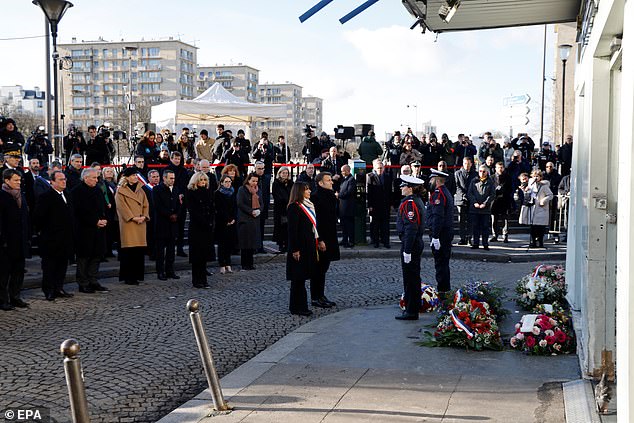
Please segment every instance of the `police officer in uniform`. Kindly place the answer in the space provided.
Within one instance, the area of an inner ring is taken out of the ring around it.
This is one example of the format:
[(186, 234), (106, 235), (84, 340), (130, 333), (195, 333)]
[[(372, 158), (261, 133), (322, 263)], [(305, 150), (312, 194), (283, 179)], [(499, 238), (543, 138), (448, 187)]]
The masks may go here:
[(402, 314), (394, 317), (398, 320), (418, 320), (421, 303), (421, 289), (420, 262), (423, 249), (424, 216), (425, 210), (419, 193), (423, 187), (423, 180), (407, 175), (401, 175), (401, 192), (404, 197), (399, 207), (396, 224), (398, 233), (401, 240), (401, 260), (406, 308)]
[(450, 280), (450, 272), (449, 263), (453, 238), (453, 214), (454, 202), (453, 197), (445, 185), (446, 178), (450, 176), (446, 173), (432, 168), (430, 180), (430, 200), (427, 206), (427, 225), (430, 229), (431, 249), (435, 264), (435, 270), (437, 285), (437, 291), (441, 297), (451, 289)]

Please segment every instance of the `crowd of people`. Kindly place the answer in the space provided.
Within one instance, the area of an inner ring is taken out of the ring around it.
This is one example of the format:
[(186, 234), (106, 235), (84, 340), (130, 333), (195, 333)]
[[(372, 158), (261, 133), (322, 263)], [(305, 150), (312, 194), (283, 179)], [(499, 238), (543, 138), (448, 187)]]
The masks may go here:
[[(375, 247), (391, 248), (389, 230), (391, 211), (410, 223), (430, 227), (439, 289), (444, 292), (450, 288), (448, 265), (451, 250), (454, 204), (459, 222), (459, 245), (488, 248), (490, 242), (508, 242), (508, 221), (510, 213), (519, 212), (519, 223), (530, 226), (530, 247), (543, 247), (543, 238), (557, 208), (555, 194), (569, 191), (572, 136), (555, 154), (546, 142), (538, 152), (529, 136), (522, 135), (500, 146), (488, 132), (479, 150), (463, 135), (454, 143), (443, 133), (440, 143), (433, 132), (419, 140), (410, 130), (404, 137), (398, 132), (381, 147), (371, 130), (358, 146), (358, 153), (369, 167), (365, 182), (353, 177), (346, 153), (327, 136), (307, 136), (305, 169), (294, 177), (291, 153), (282, 136), (274, 146), (265, 131), (253, 146), (240, 130), (235, 137), (220, 124), (214, 139), (204, 129), (194, 144), (186, 128), (177, 139), (167, 131), (147, 131), (138, 143), (130, 166), (112, 166), (108, 141), (104, 141), (98, 154), (87, 146), (100, 136), (92, 126), (88, 131), (91, 141), (65, 142), (66, 165), (57, 160), (43, 163), (38, 157), (30, 157), (25, 170), (21, 164), (24, 142), (14, 121), (0, 128), (0, 145), (4, 158), (0, 196), (0, 310), (29, 306), (20, 297), (26, 260), (35, 250), (41, 256), (42, 288), (47, 301), (73, 296), (63, 288), (68, 263), (76, 264), (76, 279), (81, 293), (107, 292), (97, 279), (100, 263), (116, 256), (120, 264), (119, 280), (129, 285), (138, 285), (144, 278), (146, 257), (155, 262), (158, 280), (180, 279), (174, 268), (175, 256), (188, 257), (192, 271), (191, 284), (196, 288), (208, 288), (209, 264), (217, 260), (220, 274), (233, 273), (232, 255), (240, 253), (240, 271), (254, 270), (254, 255), (264, 252), (264, 229), (272, 205), (273, 237), (280, 253), (287, 253), (287, 278), (291, 281), (290, 312), (302, 315), (310, 315), (304, 283), (310, 279), (311, 305), (321, 308), (335, 306), (325, 295), (325, 282), (330, 263), (339, 259), (339, 247), (350, 248), (366, 240), (355, 238), (357, 183), (365, 184), (370, 222), (370, 243)], [(420, 262), (421, 244), (411, 243)], [(398, 234), (403, 238), (407, 224), (402, 224)], [(418, 226), (414, 238), (423, 235)]]

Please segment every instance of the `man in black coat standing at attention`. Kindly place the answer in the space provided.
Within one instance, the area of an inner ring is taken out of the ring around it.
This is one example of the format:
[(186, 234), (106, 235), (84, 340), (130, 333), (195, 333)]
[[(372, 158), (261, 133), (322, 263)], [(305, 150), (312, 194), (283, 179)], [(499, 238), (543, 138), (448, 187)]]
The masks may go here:
[(150, 260), (154, 261), (156, 259), (155, 234), (154, 222), (156, 213), (152, 192), (154, 187), (158, 186), (160, 182), (160, 175), (157, 169), (153, 169), (148, 172), (147, 177), (148, 184), (142, 186), (142, 188), (145, 193), (148, 200), (150, 223), (146, 225), (147, 254)]
[(152, 189), (153, 201), (156, 213), (154, 222), (156, 251), (156, 267), (159, 280), (176, 279), (181, 279), (174, 273), (175, 245), (178, 234), (178, 216), (182, 206), (180, 198), (181, 194), (175, 186), (175, 176), (172, 170), (167, 169), (163, 172), (162, 183)]
[(105, 253), (106, 239), (106, 227), (109, 223), (106, 218), (106, 204), (104, 195), (97, 185), (99, 171), (94, 168), (85, 168), (81, 174), (81, 183), (72, 190), (71, 194), (76, 232), (75, 242), (77, 259), (77, 270), (76, 277), (79, 287), (79, 292), (90, 294), (98, 291), (107, 293), (108, 289), (100, 285), (97, 280), (100, 262)]
[(175, 179), (174, 186), (177, 190), (182, 207), (179, 208), (178, 215), (178, 234), (176, 243), (177, 245), (177, 255), (180, 257), (187, 257), (187, 255), (184, 251), (184, 231), (187, 213), (184, 194), (187, 192), (187, 187), (191, 176), (189, 172), (182, 164), (183, 157), (180, 152), (175, 151), (171, 153), (170, 158), (171, 163), (167, 166), (166, 170), (170, 170), (173, 172)]
[(337, 223), (337, 197), (333, 188), (333, 182), (332, 175), (328, 172), (322, 172), (316, 176), (317, 187), (316, 191), (312, 192), (310, 198), (314, 205), (317, 218), (317, 231), (319, 235), (318, 244), (319, 255), (316, 267), (310, 283), (311, 299), (311, 304), (316, 307), (327, 308), (335, 306), (335, 303), (327, 299), (324, 293), (326, 274), (329, 268), (331, 261), (336, 261), (340, 259), (340, 254), (338, 242), (336, 225)]
[(74, 296), (64, 291), (64, 284), (68, 262), (74, 256), (73, 233), (73, 210), (69, 197), (65, 192), (66, 186), (66, 177), (62, 171), (54, 171), (51, 175), (51, 188), (39, 197), (34, 213), (34, 218), (36, 226), (40, 231), (39, 246), (40, 250), (42, 273), (42, 289), (48, 301), (53, 301), (57, 298), (68, 298)]
[(369, 212), (372, 219), (370, 226), (371, 234), (371, 240), (375, 248), (379, 248), (379, 241), (387, 248), (390, 248), (389, 231), (390, 206), (392, 194), (392, 180), (391, 175), (385, 172), (383, 164), (380, 159), (373, 160), (373, 171), (367, 175), (367, 196)]
[(355, 179), (351, 174), (351, 169), (349, 165), (344, 165), (341, 169), (343, 179), (341, 183), (338, 195), (339, 203), (339, 208), (342, 230), (342, 240), (341, 245), (345, 248), (353, 248), (354, 244), (354, 209), (356, 190), (356, 183)]

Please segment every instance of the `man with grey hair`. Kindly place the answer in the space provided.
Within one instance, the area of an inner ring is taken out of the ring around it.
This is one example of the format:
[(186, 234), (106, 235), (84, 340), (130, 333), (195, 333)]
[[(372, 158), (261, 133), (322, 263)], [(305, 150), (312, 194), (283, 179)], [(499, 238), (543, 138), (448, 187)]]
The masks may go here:
[(66, 167), (65, 173), (67, 180), (67, 188), (70, 192), (77, 186), (79, 185), (81, 178), (81, 171), (83, 163), (83, 159), (82, 155), (78, 154), (73, 154), (70, 158), (69, 162), (69, 166)]
[(36, 205), (39, 197), (51, 189), (51, 182), (50, 184), (52, 174), (56, 171), (62, 171), (62, 165), (60, 161), (56, 160), (51, 163), (47, 173), (47, 178), (42, 175), (38, 176), (35, 180), (33, 188)]
[(90, 294), (98, 291), (107, 293), (108, 289), (100, 285), (97, 280), (97, 276), (101, 259), (105, 253), (106, 238), (106, 227), (108, 223), (106, 216), (106, 205), (104, 195), (97, 186), (99, 171), (94, 168), (85, 168), (81, 173), (81, 182), (72, 191), (72, 201), (74, 221), (76, 222), (76, 237), (75, 241), (77, 260), (77, 268), (76, 279), (79, 285), (79, 292)]
[(491, 206), (495, 197), (495, 188), (492, 180), (489, 176), (487, 165), (480, 165), (478, 172), (478, 177), (472, 180), (467, 192), (467, 197), (469, 205), (473, 232), (472, 249), (479, 249), (480, 237), (482, 240), (483, 248), (488, 251), (489, 237), (491, 230)]
[(390, 248), (389, 229), (390, 210), (392, 197), (392, 179), (390, 175), (384, 171), (384, 166), (381, 159), (376, 159), (372, 162), (373, 166), (373, 171), (367, 175), (366, 179), (367, 187), (367, 200), (369, 213), (371, 217), (370, 229), (371, 241), (377, 249), (380, 241), (385, 248)]

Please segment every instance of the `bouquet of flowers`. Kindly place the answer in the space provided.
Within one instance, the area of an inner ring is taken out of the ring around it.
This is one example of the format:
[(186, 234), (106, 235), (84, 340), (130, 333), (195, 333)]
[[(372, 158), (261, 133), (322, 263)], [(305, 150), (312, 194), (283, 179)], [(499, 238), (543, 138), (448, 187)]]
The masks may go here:
[(428, 331), (424, 332), (427, 338), (421, 345), (428, 346), (453, 346), (476, 350), (490, 349), (495, 350), (501, 350), (503, 346), (495, 316), (491, 311), (488, 303), (475, 300), (458, 290), (455, 295), (453, 306), (449, 311), (440, 313), (439, 321), (433, 334)]
[(553, 265), (540, 265), (534, 269), (532, 273), (522, 278), (517, 284), (515, 290), (517, 294), (516, 303), (523, 308), (527, 310), (533, 310), (538, 304), (551, 303), (555, 303), (566, 304), (565, 298), (567, 291), (565, 280), (565, 271), (563, 266)]
[[(419, 312), (422, 313), (434, 311), (440, 303), (437, 293), (436, 289), (433, 287), (424, 283), (421, 283), (421, 307)], [(404, 311), (406, 307), (404, 298), (405, 294), (403, 293), (399, 302), (400, 309)]]
[[(492, 314), (498, 319), (505, 317), (508, 312), (502, 305), (502, 299), (504, 298), (503, 289), (494, 282), (482, 281), (471, 281), (460, 287), (461, 295), (477, 301), (487, 303)], [(452, 306), (456, 292), (452, 290), (445, 305)]]
[(556, 316), (560, 313), (558, 312), (547, 314), (541, 314), (537, 315), (530, 331), (522, 332), (523, 322), (529, 315), (522, 316), (522, 321), (516, 325), (516, 331), (514, 336), (510, 340), (511, 347), (531, 355), (550, 355), (567, 354), (575, 351), (576, 345), (574, 334), (569, 324), (569, 320), (562, 321)]

